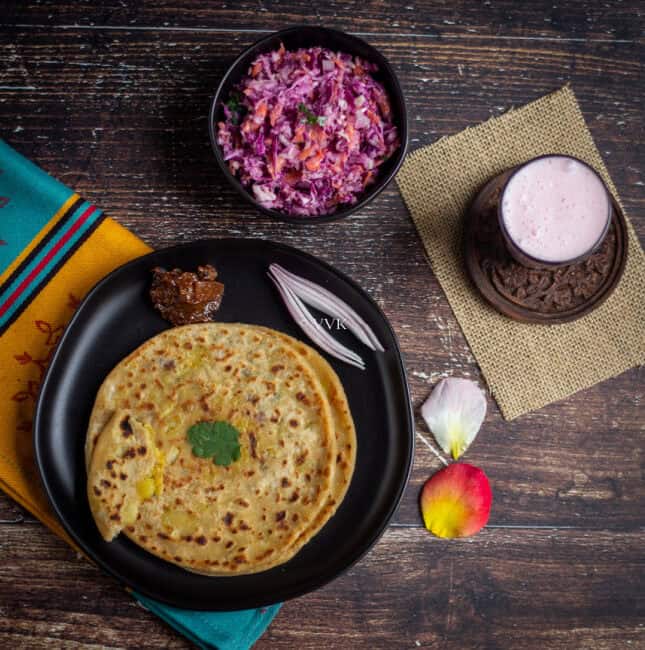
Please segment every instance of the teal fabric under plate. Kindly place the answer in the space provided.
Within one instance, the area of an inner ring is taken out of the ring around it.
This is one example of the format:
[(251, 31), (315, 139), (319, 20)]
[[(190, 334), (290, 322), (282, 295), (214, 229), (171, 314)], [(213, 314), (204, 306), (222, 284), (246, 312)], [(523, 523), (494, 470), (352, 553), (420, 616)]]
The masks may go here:
[(274, 605), (262, 608), (229, 612), (204, 612), (183, 610), (164, 605), (133, 592), (142, 605), (157, 615), (199, 647), (206, 649), (229, 650), (248, 650), (262, 634), (278, 612), (282, 604)]

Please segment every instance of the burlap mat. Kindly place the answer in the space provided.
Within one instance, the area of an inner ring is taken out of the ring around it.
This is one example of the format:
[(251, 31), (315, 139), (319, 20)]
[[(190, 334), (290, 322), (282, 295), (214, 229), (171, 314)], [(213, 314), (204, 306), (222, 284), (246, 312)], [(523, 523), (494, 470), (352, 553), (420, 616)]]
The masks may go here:
[(508, 168), (538, 155), (557, 152), (573, 155), (587, 162), (600, 172), (614, 196), (618, 195), (589, 132), (572, 91), (566, 87), (525, 106), (416, 151), (408, 157), (397, 177), (399, 187), (422, 239), (433, 268), (486, 380), (505, 418), (511, 419), (565, 397), (645, 361), (645, 256), (633, 229), (629, 223), (628, 259), (623, 278), (608, 300), (590, 314), (572, 323), (550, 326), (519, 323), (497, 313), (482, 300), (467, 277), (461, 251), (463, 215), (478, 189), (491, 177)]

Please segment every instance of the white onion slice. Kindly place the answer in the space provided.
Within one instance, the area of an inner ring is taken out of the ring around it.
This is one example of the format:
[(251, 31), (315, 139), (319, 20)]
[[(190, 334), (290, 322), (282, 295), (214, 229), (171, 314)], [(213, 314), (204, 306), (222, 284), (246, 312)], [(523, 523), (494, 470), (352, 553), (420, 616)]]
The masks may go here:
[(291, 316), (298, 325), (309, 337), (316, 344), (331, 355), (349, 364), (364, 370), (365, 364), (360, 356), (334, 339), (327, 331), (323, 329), (299, 298), (281, 279), (270, 272), (269, 276), (276, 286)]
[(311, 281), (307, 280), (288, 271), (279, 265), (274, 263), (269, 267), (273, 274), (277, 277), (292, 290), (294, 294), (304, 302), (330, 316), (337, 318), (363, 343), (372, 350), (383, 352), (384, 349), (378, 338), (368, 324), (344, 301), (323, 287)]

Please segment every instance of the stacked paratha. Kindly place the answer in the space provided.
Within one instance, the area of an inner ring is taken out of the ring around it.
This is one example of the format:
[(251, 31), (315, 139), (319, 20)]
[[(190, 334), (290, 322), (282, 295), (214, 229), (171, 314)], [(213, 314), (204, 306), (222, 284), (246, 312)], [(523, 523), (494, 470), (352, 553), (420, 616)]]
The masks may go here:
[[(287, 561), (323, 527), (342, 501), (351, 480), (356, 458), (356, 435), (347, 399), (340, 380), (326, 361), (310, 347), (279, 332), (253, 325), (209, 323), (169, 329), (143, 344), (115, 368), (101, 385), (90, 420), (86, 443), (89, 503), (99, 530), (108, 542), (121, 532), (149, 552), (192, 571), (214, 575), (234, 575), (262, 571)], [(196, 457), (186, 435), (189, 427), (200, 422), (228, 422), (239, 431), (240, 458), (227, 466), (216, 465), (211, 458)]]

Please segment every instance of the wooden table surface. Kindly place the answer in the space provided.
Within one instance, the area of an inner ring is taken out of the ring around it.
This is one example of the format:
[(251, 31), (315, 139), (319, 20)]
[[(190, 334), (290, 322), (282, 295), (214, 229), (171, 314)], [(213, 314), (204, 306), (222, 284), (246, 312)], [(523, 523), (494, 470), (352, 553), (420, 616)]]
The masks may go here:
[[(413, 150), (570, 83), (642, 242), (645, 237), (644, 162), (643, 4), (638, 2), (520, 1), (304, 1), (245, 0), (225, 3), (178, 0), (94, 3), (5, 1), (0, 9), (0, 121), (2, 138), (158, 248), (205, 237), (250, 236), (285, 242), (320, 256), (354, 278), (379, 302), (394, 326), (405, 357), (415, 409), (441, 376), (482, 377), (424, 255), (419, 239), (394, 183), (370, 206), (346, 221), (315, 227), (292, 227), (260, 217), (238, 200), (215, 165), (206, 131), (209, 99), (226, 67), (240, 50), (270, 30), (305, 22), (334, 26), (361, 35), (384, 52), (398, 71), (408, 103)], [(495, 496), (490, 523), (479, 535), (464, 541), (440, 541), (425, 532), (416, 506), (421, 485), (441, 465), (425, 447), (419, 443), (409, 486), (391, 526), (370, 553), (342, 577), (314, 593), (287, 603), (257, 648), (596, 648), (645, 647), (644, 493), (643, 454), (645, 372), (641, 367), (508, 424), (491, 399), (485, 426), (465, 458), (488, 472)], [(117, 583), (80, 558), (7, 497), (0, 495), (0, 648), (63, 648), (94, 647), (185, 648), (190, 644), (134, 602)]]

